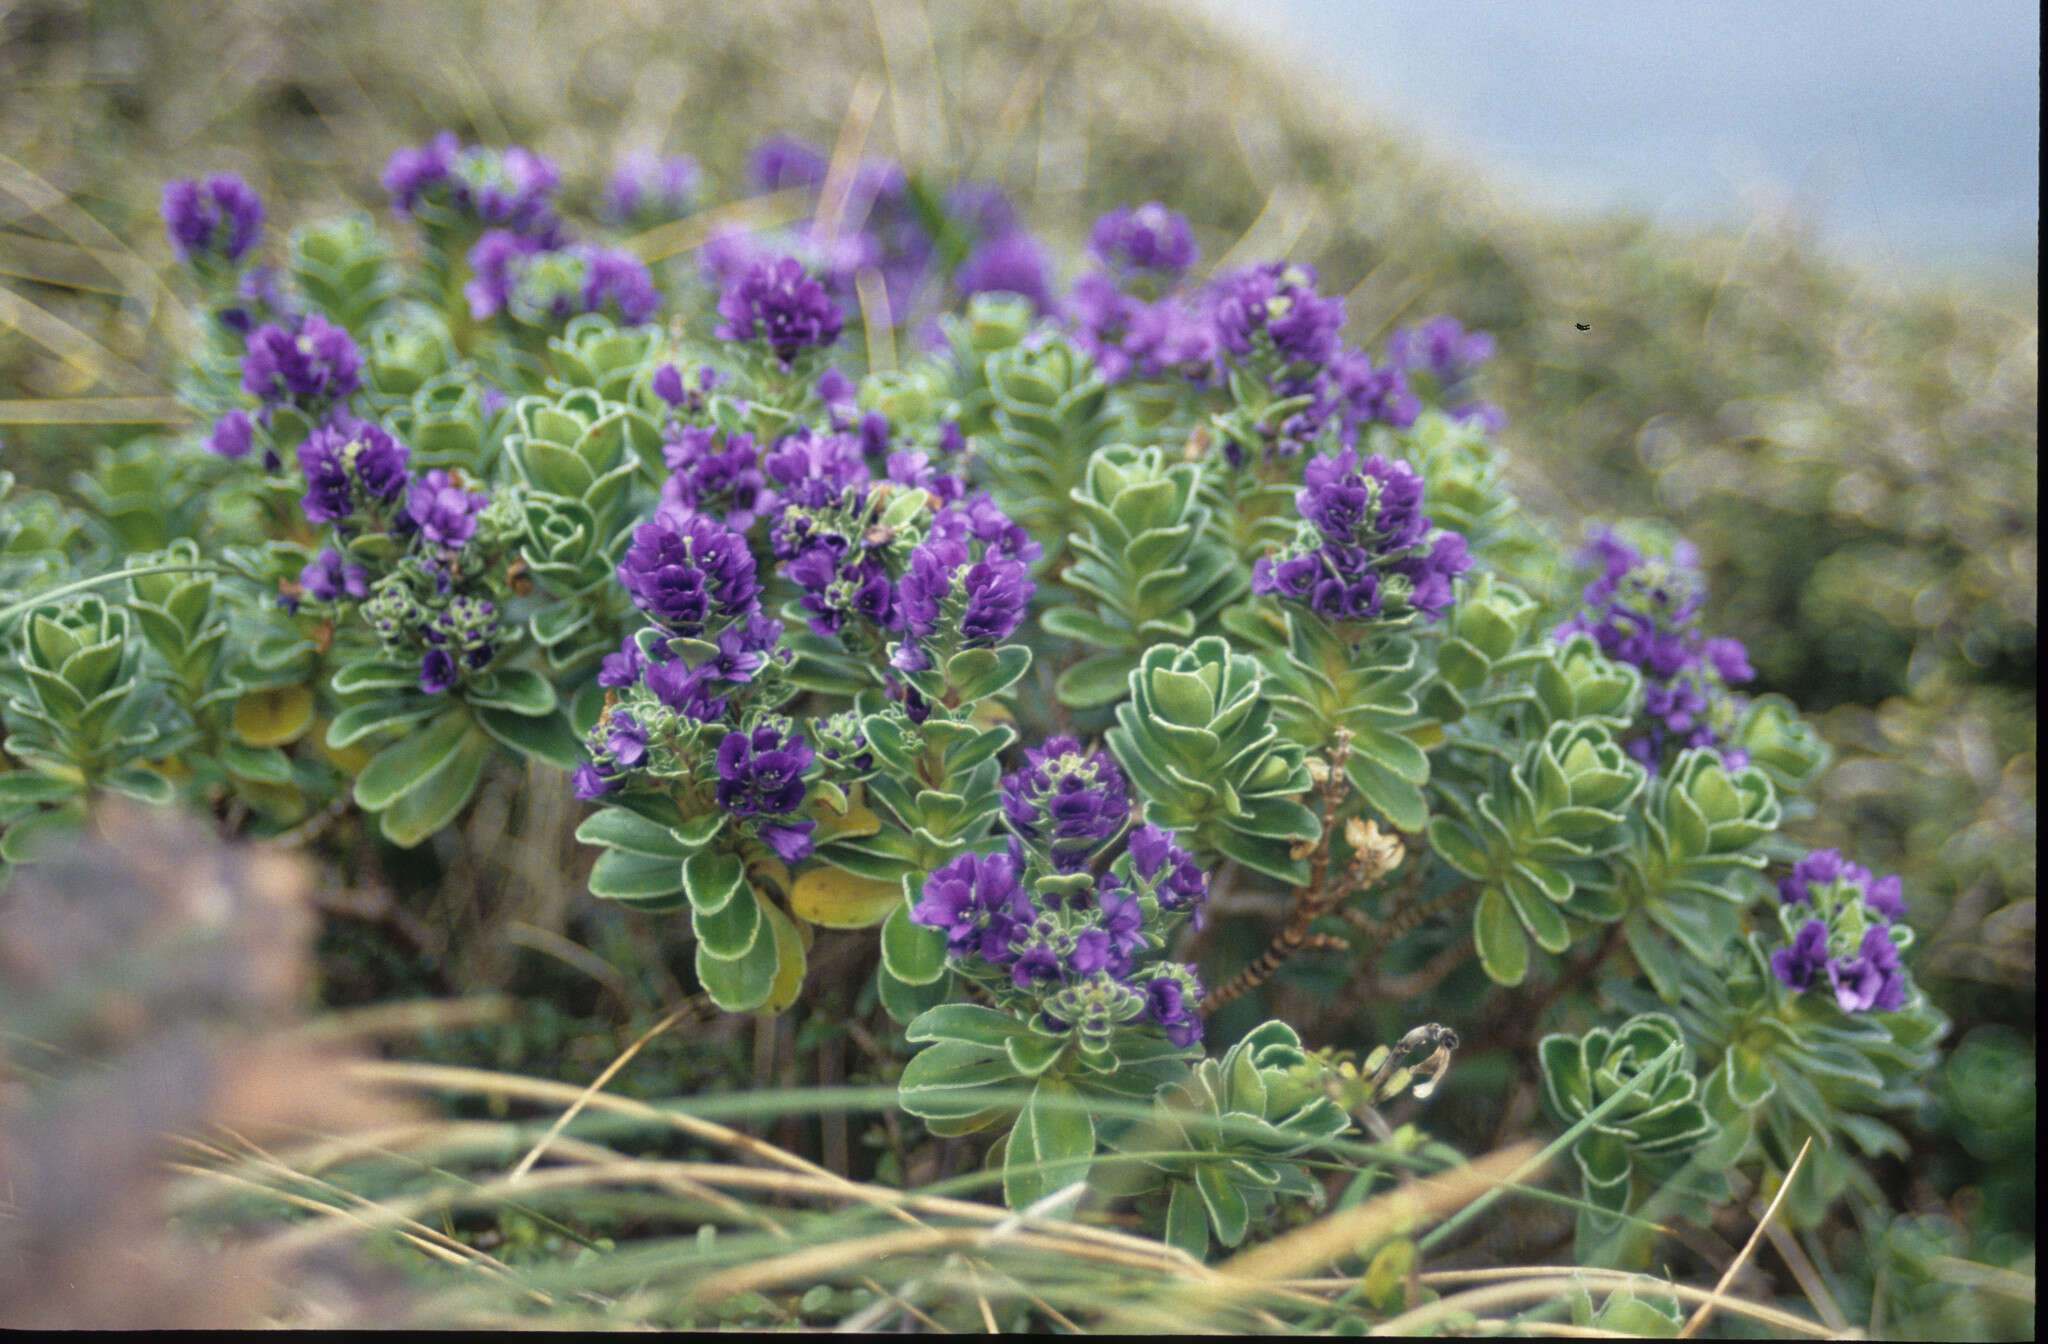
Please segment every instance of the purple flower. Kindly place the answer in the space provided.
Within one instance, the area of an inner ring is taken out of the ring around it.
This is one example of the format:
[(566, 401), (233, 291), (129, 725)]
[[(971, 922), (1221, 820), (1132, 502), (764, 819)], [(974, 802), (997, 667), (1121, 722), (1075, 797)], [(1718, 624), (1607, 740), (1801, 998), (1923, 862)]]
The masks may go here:
[(1122, 772), (1106, 752), (1084, 753), (1078, 739), (1062, 736), (1048, 739), (1042, 747), (1025, 749), (1025, 764), (1002, 780), (1002, 808), (1011, 829), (1022, 839), (1044, 843), (1057, 870), (1074, 871), (1084, 867), (1092, 853), (1122, 829), (1130, 812), (1128, 788)]
[(1263, 333), (1280, 359), (1286, 364), (1325, 365), (1338, 353), (1339, 332), (1345, 320), (1344, 301), (1339, 297), (1324, 298), (1315, 293), (1316, 276), (1312, 268), (1291, 263), (1273, 263), (1227, 274), (1211, 282), (1210, 313), (1221, 349), (1234, 356), (1250, 355), (1256, 338)]
[[(1306, 527), (1290, 548), (1254, 563), (1253, 592), (1301, 603), (1332, 621), (1359, 621), (1381, 617), (1391, 594), (1398, 591), (1405, 607), (1436, 621), (1451, 604), (1453, 579), (1473, 563), (1461, 536), (1451, 533), (1432, 534), (1430, 520), (1422, 514), (1423, 482), (1411, 466), (1374, 454), (1361, 461), (1356, 450), (1347, 448), (1335, 455), (1311, 460), (1304, 469), (1304, 485), (1295, 500)], [(1400, 588), (1390, 588), (1389, 579), (1400, 580)]]
[(1026, 298), (1039, 313), (1053, 309), (1049, 273), (1049, 263), (1038, 241), (1026, 231), (1019, 230), (987, 238), (976, 244), (954, 274), (954, 285), (963, 296), (989, 292), (1008, 292)]
[(610, 757), (623, 769), (635, 769), (646, 759), (647, 731), (629, 713), (615, 709), (607, 716), (603, 727), (605, 748)]
[(786, 257), (756, 262), (724, 292), (717, 309), (723, 320), (715, 334), (726, 341), (762, 341), (785, 366), (806, 349), (830, 347), (838, 338), (844, 325), (841, 310), (795, 258)]
[(716, 695), (718, 676), (709, 665), (693, 665), (677, 659), (654, 664), (645, 670), (645, 685), (660, 703), (684, 717), (700, 723), (713, 723), (724, 717), (729, 697)]
[(617, 572), (635, 605), (678, 634), (701, 637), (707, 627), (744, 619), (758, 610), (760, 593), (754, 558), (743, 536), (704, 514), (678, 515), (663, 508), (652, 521), (636, 528)]
[(664, 363), (657, 368), (651, 382), (652, 392), (673, 407), (681, 406), (688, 400), (680, 370), (673, 363)]
[(458, 667), (451, 653), (443, 648), (429, 649), (423, 658), (419, 678), (421, 689), (430, 694), (443, 693), (453, 686), (458, 676)]
[(242, 178), (233, 174), (215, 174), (203, 180), (174, 180), (165, 185), (160, 208), (170, 242), (180, 261), (188, 264), (200, 257), (217, 257), (231, 264), (240, 260), (256, 242), (265, 215), (261, 198)]
[(775, 135), (762, 140), (749, 157), (748, 178), (759, 191), (768, 192), (797, 188), (815, 190), (823, 184), (829, 164), (823, 152), (809, 142), (787, 135)]
[(1810, 986), (1828, 960), (1828, 932), (1826, 924), (1821, 919), (1810, 919), (1802, 926), (1790, 945), (1772, 954), (1769, 963), (1780, 981), (1795, 992), (1802, 992)]
[(1090, 252), (1104, 265), (1119, 271), (1147, 271), (1175, 277), (1193, 267), (1200, 254), (1187, 219), (1157, 201), (1134, 207), (1120, 207), (1099, 217), (1090, 232)]
[(814, 760), (814, 752), (801, 733), (783, 724), (767, 721), (749, 732), (728, 732), (717, 750), (718, 806), (738, 816), (791, 814), (803, 807), (806, 790), (802, 775)]
[(574, 794), (580, 800), (593, 801), (607, 794), (613, 786), (613, 781), (602, 773), (592, 764), (585, 762), (574, 770), (571, 777)]
[[(988, 646), (1008, 638), (1019, 625), (1035, 589), (1027, 564), (995, 554), (971, 564), (966, 543), (949, 537), (929, 538), (911, 552), (908, 571), (900, 582), (899, 597), (905, 632), (913, 641), (927, 640), (938, 630), (942, 603), (954, 593), (956, 578), (965, 600), (959, 625), (964, 647)], [(917, 665), (903, 670), (918, 670), (931, 664), (905, 641), (902, 657)]]
[(332, 602), (344, 595), (356, 599), (364, 598), (368, 592), (368, 572), (363, 566), (343, 563), (343, 557), (334, 548), (326, 548), (309, 564), (302, 569), (299, 579), (300, 586), (309, 597), (319, 602)]
[(920, 901), (911, 909), (912, 921), (947, 932), (949, 953), (958, 959), (977, 954), (991, 965), (1005, 968), (1015, 959), (1010, 945), (1033, 921), (1032, 907), (1020, 883), (1020, 864), (1008, 853), (983, 854), (967, 853), (931, 873), (923, 884)]
[(629, 633), (622, 641), (619, 651), (603, 656), (597, 680), (599, 685), (607, 688), (620, 689), (638, 682), (649, 666), (649, 659), (642, 650), (635, 635)]
[(424, 146), (401, 148), (392, 154), (380, 182), (390, 197), (394, 214), (411, 214), (419, 200), (429, 191), (445, 185), (453, 174), (460, 147), (459, 141), (453, 132), (442, 131)]
[(541, 250), (538, 240), (503, 229), (491, 229), (482, 234), (470, 250), (467, 259), (473, 276), (463, 287), (474, 320), (482, 321), (504, 310), (509, 303), (524, 263)]
[(270, 323), (252, 333), (243, 363), (242, 390), (259, 399), (265, 413), (278, 404), (290, 403), (316, 415), (360, 388), (361, 354), (347, 331), (316, 312), (307, 314), (292, 330)]
[(409, 450), (376, 424), (364, 420), (346, 424), (337, 423), (317, 429), (299, 446), (298, 455), (308, 486), (301, 504), (308, 522), (342, 522), (352, 517), (358, 507), (370, 503), (389, 504), (398, 498), (407, 484)]
[(1353, 443), (1364, 426), (1377, 421), (1399, 430), (1411, 427), (1420, 411), (1420, 403), (1410, 390), (1403, 371), (1395, 367), (1376, 368), (1364, 351), (1344, 350), (1334, 358), (1328, 370), (1330, 394), (1334, 395), (1341, 436), (1347, 444)]
[(1198, 1009), (1205, 992), (1194, 968), (1182, 963), (1168, 963), (1157, 968), (1151, 977), (1138, 986), (1145, 996), (1145, 1010), (1142, 1020), (1161, 1027), (1171, 1042), (1182, 1049), (1194, 1046), (1200, 1041), (1203, 1030)]
[(1848, 1013), (1871, 1010), (1895, 1011), (1904, 1007), (1906, 1000), (1906, 980), (1897, 947), (1885, 928), (1873, 927), (1866, 930), (1856, 954), (1831, 959), (1827, 965), (1828, 978), (1840, 1007)]
[(1467, 332), (1455, 317), (1437, 316), (1416, 327), (1399, 330), (1388, 341), (1387, 354), (1391, 362), (1402, 369), (1424, 371), (1436, 380), (1448, 401), (1480, 365), (1493, 358), (1497, 347), (1491, 335), (1482, 331)]
[(585, 246), (579, 250), (587, 270), (582, 299), (584, 312), (602, 312), (608, 305), (615, 309), (621, 321), (627, 324), (641, 324), (654, 317), (661, 305), (661, 296), (646, 265), (629, 251)]
[(1128, 843), (1132, 874), (1139, 882), (1152, 886), (1161, 909), (1168, 911), (1192, 911), (1191, 924), (1198, 929), (1204, 926), (1208, 880), (1191, 853), (1177, 844), (1173, 833), (1148, 822), (1134, 830)]
[(253, 445), (253, 422), (246, 411), (236, 409), (228, 412), (216, 422), (206, 442), (207, 449), (219, 455), (236, 461), (249, 455)]
[(652, 225), (681, 217), (693, 207), (702, 177), (697, 161), (687, 156), (662, 157), (642, 150), (623, 154), (605, 188), (602, 213), (614, 223)]
[(456, 550), (465, 545), (475, 532), (476, 518), (488, 504), (488, 496), (463, 490), (444, 469), (433, 469), (414, 481), (407, 501), (406, 520), (430, 544)]

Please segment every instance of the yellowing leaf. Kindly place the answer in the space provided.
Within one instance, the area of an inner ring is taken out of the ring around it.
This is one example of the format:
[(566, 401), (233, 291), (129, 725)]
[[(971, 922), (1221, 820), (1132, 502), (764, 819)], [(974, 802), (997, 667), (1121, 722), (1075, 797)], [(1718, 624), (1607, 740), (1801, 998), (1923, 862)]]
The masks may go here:
[(234, 731), (244, 744), (256, 748), (279, 747), (292, 743), (305, 734), (313, 723), (315, 705), (311, 688), (302, 684), (252, 692), (237, 700), (233, 714)]
[(844, 815), (836, 812), (828, 805), (813, 806), (811, 814), (819, 820), (814, 835), (814, 841), (820, 843), (839, 838), (859, 838), (874, 835), (880, 830), (881, 822), (875, 813), (862, 802), (853, 801)]
[(767, 1000), (755, 1011), (770, 1016), (782, 1012), (797, 1000), (807, 969), (806, 951), (796, 925), (770, 902), (762, 901), (762, 909), (768, 921), (773, 939), (777, 963), (772, 987)]
[(790, 907), (802, 919), (825, 927), (847, 929), (871, 927), (882, 923), (901, 900), (901, 884), (868, 878), (829, 866), (810, 869), (798, 877), (790, 893)]

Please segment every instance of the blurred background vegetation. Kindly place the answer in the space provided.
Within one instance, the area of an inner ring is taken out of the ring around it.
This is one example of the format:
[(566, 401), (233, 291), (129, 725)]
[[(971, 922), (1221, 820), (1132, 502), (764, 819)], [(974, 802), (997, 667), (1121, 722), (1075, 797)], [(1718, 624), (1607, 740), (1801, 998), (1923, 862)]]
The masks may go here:
[[(1309, 259), (1350, 303), (1353, 339), (1373, 348), (1393, 327), (1444, 311), (1499, 338), (1485, 392), (1509, 414), (1505, 436), (1524, 503), (1570, 541), (1589, 518), (1656, 516), (1699, 545), (1711, 577), (1710, 626), (1748, 641), (1762, 690), (1783, 691), (1818, 718), (1838, 755), (1803, 837), (1904, 877), (1921, 941), (1915, 973), (1956, 1021), (1958, 1047), (1920, 1124), (1925, 1159), (1884, 1172), (1911, 1218), (1875, 1236), (1880, 1260), (1964, 1256), (2010, 1266), (2031, 1247), (2034, 1112), (2038, 353), (2037, 276), (1992, 288), (1859, 270), (1823, 257), (1793, 220), (1758, 220), (1742, 231), (1679, 231), (1622, 213), (1566, 224), (1505, 198), (1469, 167), (1420, 152), (1271, 55), (1253, 55), (1180, 7), (1043, 0), (997, 6), (820, 0), (465, 4), (0, 0), (0, 463), (60, 495), (180, 426), (168, 383), (187, 333), (155, 211), (164, 179), (232, 169), (265, 193), (275, 228), (383, 199), (375, 180), (390, 152), (446, 126), (473, 140), (528, 143), (555, 158), (586, 201), (622, 148), (691, 153), (706, 165), (711, 201), (737, 198), (744, 152), (772, 130), (834, 143), (853, 108), (876, 107), (866, 144), (919, 170), (1000, 181), (1070, 264), (1095, 213), (1156, 197), (1191, 215), (1211, 260)], [(339, 1005), (392, 993), (518, 988), (529, 998), (520, 1020), (442, 1044), (583, 1082), (629, 1038), (602, 1024), (674, 1001), (661, 982), (661, 931), (629, 914), (576, 924), (584, 901), (566, 787), (538, 776), (486, 792), (467, 825), (472, 866), (447, 867), (452, 850), (340, 856), (324, 883), (323, 995)], [(686, 1058), (658, 1042), (633, 1063), (668, 1089), (748, 1074), (744, 1039), (714, 1027)], [(1944, 1321), (1945, 1336), (1999, 1327)]]

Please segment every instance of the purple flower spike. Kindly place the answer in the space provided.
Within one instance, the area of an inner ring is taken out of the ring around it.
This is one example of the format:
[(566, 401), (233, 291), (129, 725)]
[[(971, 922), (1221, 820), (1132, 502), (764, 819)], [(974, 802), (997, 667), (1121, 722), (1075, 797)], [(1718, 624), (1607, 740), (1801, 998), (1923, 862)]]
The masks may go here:
[(456, 484), (445, 470), (433, 469), (414, 482), (407, 503), (406, 516), (413, 528), (430, 543), (450, 549), (460, 549), (474, 535), (477, 517), (489, 503), (485, 495), (466, 491)]
[(203, 180), (178, 180), (167, 183), (163, 193), (161, 211), (170, 242), (180, 261), (188, 264), (202, 257), (216, 257), (231, 264), (239, 261), (254, 245), (265, 217), (261, 198), (241, 177), (231, 174), (216, 174)]
[(251, 451), (253, 444), (253, 422), (247, 412), (238, 409), (229, 411), (217, 421), (207, 440), (207, 448), (220, 456), (235, 460), (245, 458)]
[(1874, 927), (1865, 931), (1860, 947), (1854, 955), (1834, 958), (1827, 963), (1827, 974), (1839, 1005), (1845, 1012), (1878, 1011), (1896, 1011), (1904, 1007), (1906, 1000), (1905, 976), (1897, 947), (1885, 928)]
[(1772, 954), (1770, 961), (1773, 972), (1786, 987), (1801, 993), (1809, 987), (1828, 961), (1828, 933), (1826, 924), (1818, 919), (1811, 919), (1802, 926), (1791, 945)]
[(750, 733), (735, 731), (727, 734), (717, 750), (717, 797), (719, 806), (737, 816), (786, 816), (802, 808), (806, 792), (803, 775), (814, 759), (814, 752), (801, 733), (771, 721), (757, 727)]
[(1008, 967), (1015, 958), (1010, 945), (1033, 921), (1032, 907), (1020, 883), (1020, 865), (1007, 853), (984, 855), (968, 853), (929, 874), (922, 888), (922, 898), (911, 910), (912, 921), (946, 931), (949, 951), (956, 958), (977, 954), (994, 966)]
[(827, 348), (839, 338), (845, 319), (820, 282), (812, 278), (795, 258), (784, 257), (754, 262), (724, 293), (717, 308), (723, 321), (715, 332), (720, 339), (730, 341), (761, 340), (785, 366), (805, 350)]
[(316, 312), (308, 314), (291, 331), (277, 324), (264, 325), (251, 335), (243, 364), (242, 389), (262, 402), (264, 411), (287, 402), (316, 415), (360, 388), (361, 354), (347, 331)]
[(1149, 271), (1175, 277), (1193, 267), (1200, 254), (1187, 219), (1155, 201), (1134, 208), (1122, 206), (1098, 218), (1090, 233), (1090, 252), (1103, 264), (1119, 271)]
[(695, 160), (687, 156), (662, 157), (643, 151), (624, 154), (607, 184), (603, 201), (603, 214), (613, 223), (652, 225), (681, 217), (694, 207), (701, 179), (701, 170)]
[(955, 286), (963, 296), (991, 292), (1007, 292), (1026, 298), (1039, 313), (1050, 311), (1053, 306), (1048, 260), (1037, 240), (1028, 232), (1017, 230), (984, 240), (976, 245), (957, 270), (954, 277)]
[(339, 552), (332, 548), (326, 548), (300, 572), (299, 582), (308, 597), (320, 602), (333, 602), (345, 595), (352, 599), (362, 599), (368, 595), (368, 572), (361, 565), (345, 564)]
[(635, 605), (678, 634), (700, 637), (708, 627), (743, 620), (758, 609), (760, 592), (754, 558), (743, 536), (702, 513), (679, 516), (663, 508), (652, 521), (636, 528), (617, 572)]
[(1121, 770), (1106, 752), (1085, 753), (1073, 737), (1054, 737), (1039, 748), (1026, 748), (1026, 764), (1002, 779), (1002, 807), (1011, 829), (1024, 840), (1042, 842), (1050, 850), (1056, 870), (1075, 871), (1085, 866), (1092, 853), (1122, 829), (1131, 811), (1127, 784)]
[(458, 667), (452, 655), (445, 649), (436, 648), (428, 651), (423, 658), (419, 679), (422, 690), (431, 694), (443, 693), (453, 686), (458, 674)]
[(409, 450), (378, 425), (361, 420), (352, 424), (333, 424), (317, 429), (299, 446), (298, 455), (308, 486), (301, 505), (308, 521), (341, 523), (350, 519), (358, 508), (374, 504), (389, 504), (398, 499), (407, 485)]

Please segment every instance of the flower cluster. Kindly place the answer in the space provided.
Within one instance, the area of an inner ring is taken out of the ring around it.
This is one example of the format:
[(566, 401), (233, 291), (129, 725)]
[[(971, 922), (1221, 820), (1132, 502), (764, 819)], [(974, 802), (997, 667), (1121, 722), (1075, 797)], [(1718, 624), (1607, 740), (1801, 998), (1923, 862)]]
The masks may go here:
[(1909, 935), (1902, 921), (1906, 909), (1898, 876), (1878, 877), (1829, 848), (1807, 854), (1780, 883), (1781, 917), (1789, 942), (1769, 958), (1774, 973), (1787, 988), (1802, 993), (1825, 978), (1843, 1012), (1894, 1011), (1904, 1008), (1909, 987), (1899, 953)]
[(1076, 280), (1063, 311), (1077, 344), (1091, 355), (1106, 381), (1114, 383), (1135, 376), (1149, 379), (1179, 376), (1202, 382), (1212, 375), (1217, 348), (1213, 324), (1197, 295), (1177, 288), (1199, 255), (1186, 219), (1155, 202), (1133, 208), (1119, 208), (1099, 218), (1091, 233), (1091, 255), (1098, 265)]
[(1332, 456), (1314, 459), (1307, 465), (1296, 503), (1304, 521), (1293, 544), (1276, 555), (1262, 558), (1254, 565), (1253, 592), (1303, 604), (1327, 620), (1345, 622), (1401, 618), (1413, 610), (1434, 621), (1451, 605), (1453, 580), (1472, 564), (1461, 534), (1434, 530), (1422, 511), (1424, 482), (1410, 465), (1374, 454), (1361, 460), (1357, 450), (1349, 447)]
[(533, 239), (504, 229), (487, 230), (467, 254), (472, 276), (463, 288), (473, 317), (481, 321), (505, 312), (530, 323), (546, 326), (580, 313), (610, 312), (629, 325), (646, 322), (658, 312), (662, 299), (645, 264), (628, 252), (578, 242), (545, 250)]
[(275, 408), (292, 405), (316, 423), (361, 387), (362, 354), (347, 330), (314, 311), (290, 326), (266, 324), (250, 335), (242, 366), (241, 389), (259, 401), (259, 417), (267, 425)]
[(696, 205), (701, 184), (701, 171), (695, 159), (685, 156), (663, 156), (641, 151), (622, 155), (606, 185), (602, 202), (602, 215), (615, 224), (648, 227), (675, 219), (689, 213)]
[(1582, 591), (1583, 608), (1554, 633), (1559, 640), (1579, 631), (1591, 634), (1605, 656), (1641, 669), (1645, 691), (1645, 731), (1626, 743), (1631, 754), (1653, 771), (1685, 748), (1716, 747), (1731, 770), (1748, 764), (1748, 753), (1726, 741), (1744, 701), (1728, 689), (1754, 677), (1743, 645), (1733, 638), (1708, 638), (1698, 626), (1704, 596), (1695, 547), (1679, 541), (1668, 560), (1641, 552), (1614, 533), (1605, 529), (1595, 532), (1579, 557), (1580, 564), (1599, 566), (1600, 574)]
[(1073, 738), (1055, 738), (1027, 751), (1024, 765), (1003, 779), (1003, 815), (1013, 837), (1001, 851), (963, 855), (930, 874), (912, 911), (912, 920), (944, 931), (955, 968), (985, 984), (1003, 1004), (1024, 1017), (1036, 1013), (1047, 1030), (1098, 1036), (1123, 1024), (1150, 1025), (1184, 1048), (1199, 1041), (1202, 990), (1193, 968), (1162, 959), (1171, 930), (1184, 918), (1198, 919), (1207, 894), (1206, 878), (1171, 833), (1147, 824), (1132, 832), (1125, 853), (1097, 877), (1086, 873), (1092, 859), (1127, 827), (1132, 811), (1124, 775), (1105, 753), (1085, 753)]
[[(444, 694), (469, 674), (484, 670), (493, 661), (503, 634), (497, 603), (473, 592), (458, 591), (449, 569), (430, 560), (411, 556), (378, 581), (360, 607), (363, 619), (389, 652), (419, 658), (419, 686), (429, 694)], [(336, 596), (359, 596), (346, 566), (329, 550), (317, 558), (300, 580), (311, 596), (334, 590)]]
[(786, 862), (795, 863), (812, 852), (811, 833), (817, 823), (812, 819), (791, 819), (803, 807), (807, 793), (804, 776), (814, 760), (814, 750), (786, 718), (773, 717), (757, 723), (750, 731), (732, 731), (722, 739), (716, 753), (718, 807), (738, 818), (760, 818), (754, 833)]
[(359, 421), (346, 424), (331, 424), (317, 429), (299, 446), (298, 455), (307, 486), (301, 505), (308, 522), (349, 524), (360, 508), (375, 511), (396, 503), (406, 492), (410, 480), (408, 448), (377, 424)]
[(1084, 752), (1077, 739), (1062, 736), (1049, 739), (1042, 747), (1026, 749), (1026, 764), (1002, 780), (1002, 804), (1006, 822), (1022, 840), (1042, 842), (1049, 851), (1054, 868), (1073, 872), (1085, 866), (1095, 851), (1117, 835), (1130, 815), (1128, 786), (1120, 769), (1106, 751)]
[(451, 226), (472, 230), (498, 228), (539, 239), (551, 247), (559, 235), (559, 221), (552, 199), (561, 177), (552, 160), (518, 145), (500, 149), (481, 146), (463, 146), (452, 132), (441, 132), (424, 146), (400, 149), (389, 159), (382, 180), (395, 214), (412, 217), (432, 226)]
[(263, 224), (264, 208), (260, 197), (241, 177), (232, 174), (214, 174), (203, 180), (174, 180), (165, 185), (160, 209), (171, 246), (181, 263), (192, 264), (215, 259), (233, 265), (253, 248)]
[(743, 620), (759, 609), (760, 586), (757, 581), (756, 562), (743, 537), (708, 515), (663, 506), (651, 521), (637, 527), (616, 573), (634, 603), (672, 633), (694, 637), (704, 635), (708, 628)]
[(1090, 256), (1119, 275), (1149, 273), (1171, 279), (1191, 271), (1200, 253), (1187, 219), (1155, 200), (1136, 207), (1119, 207), (1097, 218), (1090, 232)]
[(784, 257), (756, 261), (725, 289), (717, 308), (722, 320), (715, 333), (721, 340), (740, 342), (759, 340), (785, 367), (804, 351), (826, 348), (838, 340), (845, 322), (839, 307), (796, 258)]
[(1392, 367), (1410, 374), (1423, 373), (1433, 386), (1436, 402), (1444, 406), (1452, 419), (1478, 422), (1491, 430), (1498, 430), (1506, 421), (1499, 407), (1472, 398), (1476, 369), (1493, 358), (1496, 348), (1492, 335), (1482, 331), (1467, 331), (1453, 316), (1437, 316), (1415, 327), (1399, 330), (1389, 339), (1387, 353)]

